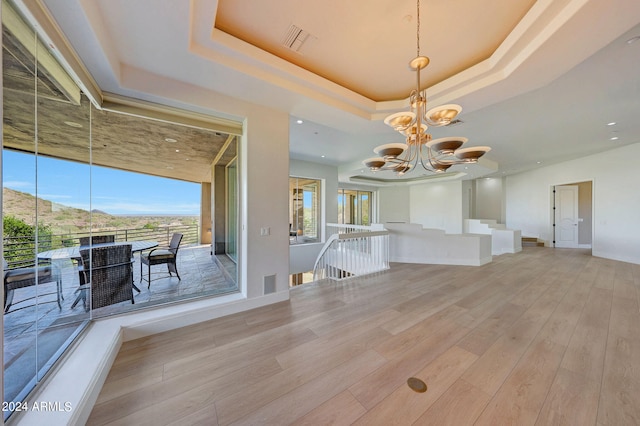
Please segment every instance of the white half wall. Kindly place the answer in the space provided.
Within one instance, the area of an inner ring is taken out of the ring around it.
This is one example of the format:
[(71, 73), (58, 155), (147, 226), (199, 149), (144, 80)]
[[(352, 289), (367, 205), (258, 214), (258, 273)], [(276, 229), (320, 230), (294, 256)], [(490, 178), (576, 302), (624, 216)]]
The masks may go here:
[(316, 260), (324, 244), (325, 243), (311, 243), (309, 244), (295, 244), (290, 246), (290, 274), (298, 274), (312, 271)]
[(549, 246), (553, 242), (551, 191), (553, 186), (593, 180), (593, 224), (592, 255), (601, 257), (640, 264), (640, 226), (638, 222), (640, 207), (640, 196), (637, 190), (640, 186), (640, 170), (637, 166), (637, 160), (640, 156), (640, 142), (590, 156), (507, 177), (506, 182), (506, 224), (509, 228), (521, 230), (523, 236), (536, 237), (544, 241)]
[(417, 224), (384, 223), (385, 228), (389, 230), (389, 254), (391, 262), (480, 266), (492, 261), (491, 246), (491, 236), (479, 234), (448, 234), (438, 229), (426, 229)]

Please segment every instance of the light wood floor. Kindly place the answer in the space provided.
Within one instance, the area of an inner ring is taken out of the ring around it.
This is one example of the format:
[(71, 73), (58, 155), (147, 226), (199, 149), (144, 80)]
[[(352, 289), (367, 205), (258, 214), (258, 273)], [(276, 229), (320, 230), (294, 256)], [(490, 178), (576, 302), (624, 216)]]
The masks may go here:
[[(527, 247), (520, 254), (495, 257), (492, 263), (481, 267), (393, 264), (390, 271), (370, 277), (308, 285), (292, 290), (290, 301), (126, 343), (119, 354), (89, 420), (90, 425), (116, 424), (121, 425), (306, 425), (412, 425), (625, 425), (640, 424), (640, 266), (590, 256), (589, 251)], [(407, 387), (407, 378), (414, 376), (426, 381), (429, 390), (418, 394)]]

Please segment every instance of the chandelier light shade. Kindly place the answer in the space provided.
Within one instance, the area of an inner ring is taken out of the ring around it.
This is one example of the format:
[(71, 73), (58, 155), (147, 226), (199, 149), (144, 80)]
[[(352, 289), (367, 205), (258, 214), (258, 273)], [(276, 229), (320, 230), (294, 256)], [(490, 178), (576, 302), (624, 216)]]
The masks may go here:
[(472, 163), (477, 162), (478, 157), (479, 158), (492, 148), (485, 146), (480, 146), (478, 147), (470, 147), (457, 150), (454, 153), (455, 157), (461, 161), (465, 163)]
[(362, 163), (372, 171), (389, 170), (401, 175), (416, 169), (419, 163), (426, 171), (437, 173), (443, 173), (452, 166), (458, 164), (476, 163), (479, 159), (491, 149), (485, 146), (461, 148), (468, 140), (463, 137), (446, 137), (432, 140), (431, 135), (427, 132), (428, 126), (435, 127), (445, 126), (451, 124), (462, 110), (461, 106), (454, 104), (443, 105), (426, 110), (427, 102), (426, 90), (421, 90), (420, 78), (422, 69), (426, 67), (430, 61), (428, 57), (420, 56), (420, 0), (417, 0), (417, 29), (416, 34), (417, 56), (409, 62), (409, 68), (416, 72), (416, 88), (409, 95), (410, 110), (394, 113), (385, 118), (384, 123), (400, 133), (405, 137), (405, 143), (389, 143), (377, 147), (373, 150), (379, 157), (365, 159)]
[(383, 145), (379, 146), (374, 149), (374, 153), (375, 153), (387, 160), (396, 158), (402, 154), (408, 147), (408, 145), (403, 143), (390, 143)]
[(455, 151), (467, 142), (467, 138), (461, 137), (447, 137), (431, 140), (425, 144), (428, 149), (433, 153), (440, 156), (447, 155), (453, 155)]
[(459, 105), (453, 104), (445, 105), (433, 108), (425, 113), (425, 118), (426, 122), (430, 125), (435, 127), (442, 126), (450, 124), (461, 111), (462, 109)]

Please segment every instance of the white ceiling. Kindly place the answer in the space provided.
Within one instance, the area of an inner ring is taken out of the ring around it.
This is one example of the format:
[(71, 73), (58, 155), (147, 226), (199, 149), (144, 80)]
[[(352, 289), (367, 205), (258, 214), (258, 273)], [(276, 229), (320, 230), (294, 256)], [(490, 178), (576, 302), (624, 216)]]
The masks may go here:
[[(155, 96), (150, 82), (178, 90), (185, 85), (285, 110), (291, 114), (290, 157), (338, 166), (343, 181), (362, 172), (361, 160), (373, 156), (372, 148), (382, 143), (401, 142), (401, 138), (381, 122), (387, 114), (408, 108), (406, 99), (416, 79), (406, 66), (416, 53), (415, 0), (375, 0), (368, 2), (276, 0), (92, 0), (43, 0), (103, 91), (215, 114)], [(452, 103), (462, 104), (461, 125), (431, 130), (434, 138), (452, 135), (469, 137), (468, 145), (491, 145), (484, 164), (454, 168), (467, 178), (514, 173), (640, 141), (640, 42), (626, 43), (640, 33), (640, 4), (639, 0), (484, 0), (421, 0), (421, 53), (432, 59), (424, 74), (430, 106)], [(279, 45), (291, 23), (312, 34), (297, 54)]]

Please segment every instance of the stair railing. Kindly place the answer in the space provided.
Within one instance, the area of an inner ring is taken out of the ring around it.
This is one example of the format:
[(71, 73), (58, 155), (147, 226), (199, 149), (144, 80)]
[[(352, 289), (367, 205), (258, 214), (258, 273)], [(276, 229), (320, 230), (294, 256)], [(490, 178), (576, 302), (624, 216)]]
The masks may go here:
[(335, 233), (329, 237), (320, 252), (316, 260), (313, 271), (313, 281), (324, 279), (340, 280), (369, 274), (389, 269), (389, 234), (387, 230), (356, 232), (350, 229), (348, 233)]

